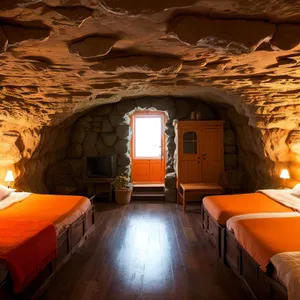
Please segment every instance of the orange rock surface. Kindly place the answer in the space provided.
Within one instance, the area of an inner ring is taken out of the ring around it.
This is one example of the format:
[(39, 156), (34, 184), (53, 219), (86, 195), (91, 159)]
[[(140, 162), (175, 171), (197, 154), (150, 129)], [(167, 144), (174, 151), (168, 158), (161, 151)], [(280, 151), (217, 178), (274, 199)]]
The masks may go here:
[(18, 178), (16, 185), (22, 189), (47, 192), (44, 182), (44, 174), (47, 167), (65, 156), (72, 124), (81, 116), (95, 107), (133, 97), (158, 96), (190, 97), (221, 108), (225, 117), (235, 126), (238, 142), (239, 161), (249, 170), (257, 186), (262, 179), (269, 178), (268, 183), (274, 184), (282, 167), (289, 167), (293, 179), (300, 181), (300, 1), (272, 0), (268, 1), (256, 0), (159, 0), (45, 0), (41, 1), (21, 0), (1, 0), (0, 8), (0, 178), (8, 168), (13, 168)]

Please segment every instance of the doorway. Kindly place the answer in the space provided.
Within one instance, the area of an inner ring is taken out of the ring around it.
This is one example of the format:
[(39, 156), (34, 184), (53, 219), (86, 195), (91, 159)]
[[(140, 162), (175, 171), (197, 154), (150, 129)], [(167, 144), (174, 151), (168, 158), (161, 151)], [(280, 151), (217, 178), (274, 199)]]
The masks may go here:
[(165, 122), (165, 115), (163, 112), (151, 111), (143, 111), (139, 112), (135, 112), (131, 117), (132, 134), (131, 145), (131, 152), (132, 166), (131, 179), (133, 183), (158, 184), (164, 183), (165, 171), (165, 136), (164, 132)]

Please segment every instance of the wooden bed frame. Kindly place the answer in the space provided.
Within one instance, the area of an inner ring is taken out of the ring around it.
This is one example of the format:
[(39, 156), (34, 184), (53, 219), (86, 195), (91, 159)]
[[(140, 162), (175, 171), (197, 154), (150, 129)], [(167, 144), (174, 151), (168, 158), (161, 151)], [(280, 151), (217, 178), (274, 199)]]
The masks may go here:
[(278, 281), (272, 278), (272, 274), (274, 269), (275, 268), (269, 267), (266, 273), (264, 273), (256, 262), (248, 253), (239, 243), (235, 238), (233, 233), (226, 229), (223, 229), (223, 240), (224, 244), (223, 248), (224, 254), (224, 262), (229, 265), (232, 269), (245, 283), (255, 297), (259, 300), (288, 300), (287, 291), (285, 287)]
[(234, 236), (234, 234), (216, 222), (216, 221), (207, 211), (203, 205), (201, 217), (202, 219), (202, 224), (205, 234), (216, 248), (219, 256), (225, 264), (229, 265), (236, 275), (241, 278), (256, 300), (287, 300), (287, 290), (280, 282), (272, 278), (273, 270), (271, 266), (265, 274), (259, 266), (243, 247), (239, 243)]
[(207, 237), (217, 249), (219, 257), (221, 258), (223, 253), (222, 246), (223, 248), (223, 240), (222, 242), (223, 237), (222, 236), (224, 227), (219, 224), (215, 220), (208, 212), (205, 208), (203, 204), (201, 210), (202, 226)]
[(29, 285), (23, 292), (17, 295), (13, 293), (13, 284), (11, 279), (8, 275), (8, 278), (0, 284), (0, 299), (7, 300), (21, 300), (38, 299), (45, 291), (54, 278), (56, 273), (60, 270), (60, 268), (66, 264), (76, 252), (83, 245), (85, 241), (92, 233), (95, 227), (95, 209), (93, 203), (94, 196), (89, 199), (91, 202), (91, 208), (72, 224), (63, 231), (57, 238), (58, 254), (57, 258), (48, 265)]

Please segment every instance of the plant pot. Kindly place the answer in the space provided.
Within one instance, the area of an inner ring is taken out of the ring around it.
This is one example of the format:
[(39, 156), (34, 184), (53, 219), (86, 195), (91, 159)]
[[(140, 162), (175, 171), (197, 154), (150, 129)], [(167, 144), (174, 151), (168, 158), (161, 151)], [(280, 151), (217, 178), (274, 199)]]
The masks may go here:
[(121, 205), (125, 205), (130, 203), (131, 199), (132, 192), (132, 188), (126, 188), (128, 189), (123, 189), (115, 190), (115, 199), (117, 204)]

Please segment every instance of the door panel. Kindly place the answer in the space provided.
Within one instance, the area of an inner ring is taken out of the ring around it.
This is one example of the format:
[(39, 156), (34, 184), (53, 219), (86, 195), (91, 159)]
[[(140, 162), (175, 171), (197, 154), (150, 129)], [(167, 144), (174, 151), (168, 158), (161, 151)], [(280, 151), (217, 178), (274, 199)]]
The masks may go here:
[(133, 167), (132, 168), (132, 178), (134, 182), (135, 180), (133, 179), (138, 179), (142, 182), (145, 182), (149, 180), (150, 172), (150, 162), (148, 161), (135, 161), (133, 165), (135, 166)]
[(200, 133), (200, 144), (199, 142), (200, 148), (200, 155), (205, 155), (207, 160), (220, 160), (221, 157), (222, 147), (220, 147), (221, 135), (220, 130), (215, 128), (206, 128), (208, 129), (203, 129)]
[(223, 141), (221, 137), (221, 130), (217, 128), (206, 128), (201, 131), (200, 136), (200, 155), (202, 164), (201, 169), (202, 167), (202, 182), (219, 182), (220, 175), (223, 171)]
[(153, 182), (162, 182), (162, 169), (161, 171), (162, 166), (161, 161), (152, 161), (149, 163), (150, 171), (150, 181)]
[(197, 183), (201, 182), (200, 163), (197, 162), (199, 161), (190, 160), (192, 161), (188, 161), (184, 160), (186, 161), (179, 161), (179, 166), (178, 164), (179, 169), (180, 179), (180, 183)]
[(220, 164), (221, 163), (217, 161), (203, 160), (202, 163), (202, 182), (211, 183), (218, 183), (221, 175), (222, 171)]
[(135, 112), (132, 116), (131, 121), (132, 131), (131, 148), (132, 168), (131, 181), (137, 183), (163, 183), (165, 174), (165, 137), (164, 133), (165, 119), (164, 113), (158, 112), (143, 111), (141, 112)]

